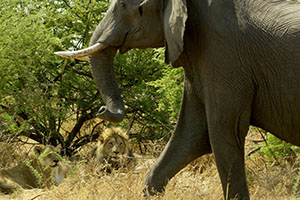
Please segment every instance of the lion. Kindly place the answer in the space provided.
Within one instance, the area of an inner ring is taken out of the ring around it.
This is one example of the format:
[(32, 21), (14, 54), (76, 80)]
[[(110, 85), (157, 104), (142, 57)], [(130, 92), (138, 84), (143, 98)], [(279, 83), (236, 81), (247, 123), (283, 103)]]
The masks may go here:
[(92, 157), (93, 157), (99, 162), (103, 164), (104, 164), (104, 168), (109, 174), (112, 170), (116, 170), (120, 168), (129, 167), (129, 164), (134, 160), (134, 156), (128, 144), (128, 135), (121, 128), (117, 127), (112, 127), (104, 130), (101, 135), (100, 134), (99, 140), (96, 145), (92, 152)]
[(66, 176), (66, 171), (62, 161), (63, 161), (59, 154), (60, 150), (60, 146), (55, 147), (51, 145), (36, 145), (33, 150), (33, 155), (31, 161), (25, 162), (20, 163), (14, 167), (9, 168), (0, 170), (0, 191), (5, 194), (12, 193), (19, 189), (25, 189), (40, 188), (49, 187), (54, 184), (57, 185), (61, 183)]

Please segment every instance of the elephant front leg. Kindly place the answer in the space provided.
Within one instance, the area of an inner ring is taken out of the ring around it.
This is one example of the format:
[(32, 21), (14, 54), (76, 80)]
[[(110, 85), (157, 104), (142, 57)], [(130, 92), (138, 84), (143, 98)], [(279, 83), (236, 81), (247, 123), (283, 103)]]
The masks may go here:
[(249, 194), (246, 179), (244, 157), (244, 145), (246, 136), (250, 125), (251, 105), (242, 106), (234, 103), (234, 98), (229, 100), (226, 104), (226, 100), (222, 99), (222, 103), (216, 103), (208, 106), (207, 112), (211, 113), (208, 118), (208, 122), (209, 136), (216, 163), (222, 184), (225, 199), (249, 199)]
[(185, 82), (185, 88), (180, 114), (176, 128), (167, 145), (155, 164), (147, 174), (145, 181), (145, 188), (144, 190), (146, 196), (149, 192), (151, 196), (157, 192), (162, 192), (168, 181), (179, 171), (196, 158), (200, 156), (211, 152), (211, 149), (208, 137), (205, 112), (204, 107), (193, 93), (190, 87)]

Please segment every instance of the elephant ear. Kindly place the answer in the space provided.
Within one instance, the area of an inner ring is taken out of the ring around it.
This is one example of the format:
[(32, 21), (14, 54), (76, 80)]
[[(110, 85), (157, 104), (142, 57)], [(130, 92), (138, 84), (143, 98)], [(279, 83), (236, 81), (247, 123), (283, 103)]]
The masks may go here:
[(173, 63), (176, 61), (183, 50), (184, 43), (183, 39), (185, 30), (185, 24), (188, 16), (187, 13), (186, 0), (168, 0), (164, 13), (164, 31), (166, 42), (166, 50), (165, 55), (166, 63)]

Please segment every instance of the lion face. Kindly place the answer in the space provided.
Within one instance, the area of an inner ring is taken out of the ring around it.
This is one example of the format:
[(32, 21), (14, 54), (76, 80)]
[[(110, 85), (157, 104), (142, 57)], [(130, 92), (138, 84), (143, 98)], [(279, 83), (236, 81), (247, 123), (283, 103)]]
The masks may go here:
[(117, 127), (112, 127), (104, 130), (100, 136), (97, 144), (93, 150), (92, 155), (96, 160), (102, 164), (102, 170), (106, 171), (106, 172), (111, 174), (112, 170), (117, 170), (123, 168), (127, 168), (127, 170), (130, 166), (130, 163), (133, 163), (134, 157), (129, 147), (128, 142), (128, 135), (121, 128)]
[(39, 145), (34, 147), (34, 152), (42, 167), (47, 174), (47, 176), (52, 176), (53, 180), (56, 185), (60, 184), (63, 180), (65, 175), (64, 165), (62, 163), (62, 158), (59, 154), (61, 150), (61, 146), (59, 145), (55, 147), (51, 145), (41, 146), (43, 145)]
[(58, 167), (60, 163), (58, 163), (62, 160), (60, 155), (59, 154), (61, 149), (60, 145), (56, 147), (55, 147), (51, 145), (41, 146), (43, 145), (37, 145), (39, 146), (35, 146), (34, 151), (35, 155), (37, 156), (40, 162), (43, 167), (49, 167), (53, 168)]
[(99, 162), (107, 166), (111, 166), (108, 168), (112, 168), (117, 169), (121, 166), (126, 166), (128, 162), (132, 159), (132, 153), (129, 148), (128, 143), (128, 137), (124, 131), (120, 128), (116, 127), (111, 127), (113, 128), (108, 128), (102, 132), (102, 133), (97, 144), (92, 152), (92, 156), (96, 158)]
[(59, 154), (60, 150), (60, 146), (56, 147), (49, 145), (36, 145), (33, 149), (31, 156), (31, 161), (23, 162), (20, 163), (14, 167), (0, 170), (0, 191), (4, 193), (10, 193), (16, 190), (21, 187), (25, 189), (37, 188), (48, 187), (54, 184), (59, 185), (66, 176), (67, 171), (66, 168), (66, 163)]
[(116, 134), (113, 135), (107, 138), (103, 145), (103, 153), (108, 157), (112, 158), (116, 158), (120, 157), (120, 156), (128, 153), (127, 149), (127, 145), (124, 139), (120, 136)]

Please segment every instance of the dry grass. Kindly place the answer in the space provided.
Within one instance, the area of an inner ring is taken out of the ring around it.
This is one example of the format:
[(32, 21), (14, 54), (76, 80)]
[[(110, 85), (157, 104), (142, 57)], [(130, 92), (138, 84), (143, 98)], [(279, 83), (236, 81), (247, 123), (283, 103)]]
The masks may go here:
[[(142, 194), (144, 178), (152, 162), (152, 159), (139, 159), (136, 168), (128, 171), (115, 171), (110, 174), (106, 174), (100, 170), (100, 166), (96, 163), (92, 161), (74, 167), (74, 172), (61, 184), (48, 189), (40, 189), (21, 191), (11, 195), (0, 195), (0, 199), (35, 200), (88, 200), (101, 199), (99, 200), (116, 199), (131, 199), (129, 200), (144, 199)], [(264, 157), (257, 155), (252, 155), (246, 158), (246, 164), (247, 174), (251, 199), (273, 199), (277, 200), (290, 199), (300, 199), (299, 189), (297, 182), (300, 177), (299, 170), (300, 160), (296, 160), (291, 164), (283, 159), (280, 162), (273, 165), (267, 165)], [(172, 200), (195, 199), (211, 200), (212, 199), (222, 199), (223, 195), (220, 182), (214, 160), (213, 155), (206, 155), (196, 160), (181, 171), (169, 182), (163, 195), (152, 197), (152, 199)], [(9, 158), (2, 153), (0, 159), (1, 166), (6, 165), (2, 160)], [(246, 152), (250, 150), (254, 146), (248, 140)], [(20, 159), (23, 152), (15, 153), (14, 159)], [(8, 151), (12, 151), (12, 148), (8, 148), (5, 144), (1, 144), (0, 150), (6, 147)], [(252, 132), (250, 138), (260, 137)], [(82, 154), (86, 156), (88, 149), (83, 149)]]

